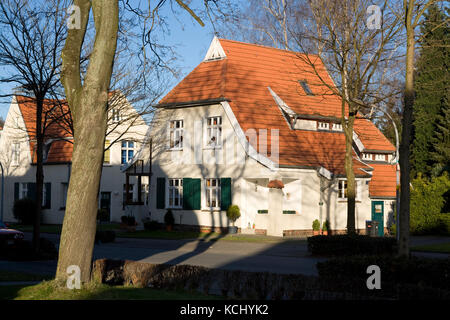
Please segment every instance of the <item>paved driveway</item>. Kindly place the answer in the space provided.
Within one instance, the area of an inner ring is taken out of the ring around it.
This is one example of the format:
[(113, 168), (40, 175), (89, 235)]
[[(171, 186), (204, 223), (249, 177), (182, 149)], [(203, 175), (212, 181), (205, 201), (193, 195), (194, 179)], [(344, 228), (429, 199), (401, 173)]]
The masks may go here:
[[(94, 249), (94, 259), (104, 258), (117, 259), (126, 259), (152, 263), (183, 264), (198, 265), (213, 268), (219, 268), (231, 270), (264, 271), (287, 274), (292, 273), (310, 275), (317, 275), (316, 263), (324, 259), (310, 257), (307, 251), (306, 244), (295, 241), (268, 243), (255, 243), (231, 241), (172, 240), (140, 239), (117, 238), (115, 243), (97, 244)], [(14, 262), (0, 261), (0, 268), (32, 273), (43, 273), (50, 274), (56, 271), (56, 262)], [(43, 235), (58, 245), (60, 236), (50, 234)], [(26, 234), (26, 238), (31, 238), (31, 234)]]

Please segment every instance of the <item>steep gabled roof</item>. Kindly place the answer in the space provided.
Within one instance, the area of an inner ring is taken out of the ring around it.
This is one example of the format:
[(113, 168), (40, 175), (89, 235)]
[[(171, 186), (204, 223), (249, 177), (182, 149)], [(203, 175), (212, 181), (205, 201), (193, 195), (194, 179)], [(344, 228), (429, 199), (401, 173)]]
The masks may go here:
[[(331, 88), (336, 88), (320, 58), (314, 55), (304, 55), (295, 52), (257, 45), (215, 38), (206, 57), (211, 56), (211, 60), (206, 59), (201, 63), (161, 100), (159, 106), (162, 107), (188, 103), (227, 100), (240, 126), (244, 132), (249, 129), (265, 129), (269, 131), (267, 150), (270, 150), (270, 129), (279, 129), (279, 166), (323, 167), (337, 175), (344, 175), (345, 140), (343, 133), (317, 131), (293, 130), (289, 125), (271, 93), (271, 89), (294, 113), (312, 118), (321, 117), (340, 118), (342, 105), (340, 97), (333, 94)], [(364, 148), (368, 150), (384, 152), (394, 152), (395, 148), (372, 123), (366, 119), (356, 119), (355, 124), (355, 131)], [(357, 160), (355, 153), (354, 168), (356, 176), (370, 176), (367, 172), (374, 169)], [(314, 95), (309, 95), (299, 82), (306, 81)], [(384, 194), (377, 188), (380, 184), (376, 182), (374, 192), (370, 194), (375, 196)], [(309, 64), (305, 60), (313, 62), (314, 68)], [(392, 196), (391, 184), (388, 193)], [(209, 54), (210, 50), (216, 54)], [(256, 150), (259, 146), (253, 146)], [(386, 165), (392, 168), (396, 166)], [(395, 189), (395, 179), (393, 183)]]
[[(62, 100), (60, 101), (49, 99), (45, 99), (43, 107), (43, 115), (42, 124), (45, 128), (44, 144), (49, 144), (49, 148), (46, 163), (66, 163), (71, 162), (73, 147), (71, 130), (68, 121), (61, 120), (70, 116), (70, 111), (66, 102)], [(37, 159), (36, 152), (36, 105), (34, 99), (26, 96), (16, 95), (16, 101), (18, 105), (25, 124), (26, 133), (28, 134), (32, 163), (36, 163)]]

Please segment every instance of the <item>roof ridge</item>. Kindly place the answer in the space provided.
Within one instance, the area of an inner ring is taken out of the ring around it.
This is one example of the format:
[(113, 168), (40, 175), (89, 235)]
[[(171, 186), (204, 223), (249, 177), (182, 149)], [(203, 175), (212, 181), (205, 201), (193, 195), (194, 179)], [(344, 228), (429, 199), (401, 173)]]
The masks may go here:
[(278, 48), (266, 45), (257, 44), (255, 43), (251, 43), (240, 41), (222, 38), (219, 38), (219, 41), (223, 41), (235, 43), (244, 45), (260, 47), (262, 48), (275, 50), (293, 54), (297, 55), (298, 54), (302, 55), (315, 56), (319, 57), (320, 56), (316, 54), (304, 53), (302, 52), (285, 49)]

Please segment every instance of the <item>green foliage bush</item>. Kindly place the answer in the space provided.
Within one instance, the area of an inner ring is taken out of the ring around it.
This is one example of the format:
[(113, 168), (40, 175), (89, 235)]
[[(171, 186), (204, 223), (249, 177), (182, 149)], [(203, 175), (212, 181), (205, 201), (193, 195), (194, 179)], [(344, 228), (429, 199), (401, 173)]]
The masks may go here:
[(151, 220), (153, 221), (145, 221), (144, 224), (144, 229), (148, 231), (153, 231), (158, 230), (160, 229), (160, 225), (157, 221)]
[(411, 196), (410, 226), (410, 230), (412, 234), (420, 235), (425, 234), (435, 234), (441, 232), (445, 232), (445, 224), (448, 223), (448, 219), (440, 213), (444, 207), (446, 199), (444, 195), (447, 193), (450, 188), (450, 180), (446, 172), (442, 176), (430, 179), (425, 178), (420, 173), (417, 178), (412, 181)]
[(329, 222), (330, 221), (326, 220), (323, 222), (322, 231), (328, 231), (329, 229)]
[(313, 221), (312, 226), (313, 230), (315, 231), (319, 231), (320, 229), (320, 221), (317, 219)]
[(137, 224), (134, 216), (129, 216), (123, 215), (125, 216), (121, 216), (121, 220), (122, 224), (124, 224), (128, 226), (136, 226)]
[(31, 199), (27, 198), (23, 198), (15, 201), (13, 207), (13, 214), (15, 218), (19, 221), (19, 223), (26, 225), (30, 225), (34, 224), (34, 221), (36, 213), (36, 202)]
[(236, 205), (230, 205), (227, 210), (227, 215), (228, 219), (232, 221), (233, 223), (241, 216), (239, 207)]
[(379, 266), (381, 271), (382, 288), (386, 290), (388, 283), (398, 285), (417, 285), (427, 287), (438, 288), (444, 290), (450, 290), (450, 259), (434, 259), (414, 257), (406, 258), (380, 255), (378, 256), (366, 256), (340, 257), (317, 263), (319, 277), (333, 279), (339, 278), (342, 280), (354, 279), (359, 280), (366, 290), (365, 284), (368, 276), (366, 272), (368, 266), (373, 265)]
[(173, 226), (175, 223), (175, 219), (171, 209), (168, 209), (164, 217), (164, 221), (167, 226)]
[(389, 254), (395, 253), (396, 247), (396, 239), (383, 237), (371, 237), (364, 235), (339, 235), (323, 236), (320, 235), (307, 238), (309, 252), (313, 255), (329, 255), (333, 256), (344, 255), (366, 255)]

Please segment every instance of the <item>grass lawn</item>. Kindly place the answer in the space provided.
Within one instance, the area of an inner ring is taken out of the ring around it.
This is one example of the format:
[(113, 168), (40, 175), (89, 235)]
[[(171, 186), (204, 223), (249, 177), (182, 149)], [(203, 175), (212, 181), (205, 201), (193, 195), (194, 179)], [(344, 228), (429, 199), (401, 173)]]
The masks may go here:
[(412, 251), (431, 252), (440, 253), (450, 253), (450, 243), (443, 243), (439, 244), (434, 244), (428, 245), (416, 246), (411, 248)]
[(26, 273), (13, 272), (13, 271), (0, 270), (0, 282), (8, 281), (37, 281), (48, 280), (52, 279), (52, 277), (47, 275), (42, 275)]
[[(156, 230), (152, 231), (144, 230), (140, 230), (133, 232), (129, 232), (119, 229), (119, 224), (113, 223), (107, 223), (97, 225), (98, 230), (106, 231), (109, 230), (116, 231), (116, 236), (120, 238), (130, 238), (153, 239), (175, 240), (188, 239), (202, 239), (206, 241), (226, 241), (249, 242), (255, 242), (274, 243), (290, 241), (304, 242), (307, 240), (293, 239), (282, 239), (274, 237), (269, 237), (258, 235), (232, 234), (222, 234), (213, 232), (211, 233), (188, 231), (176, 231)], [(47, 233), (60, 234), (61, 232), (62, 225), (41, 225), (41, 233)], [(12, 224), (11, 228), (17, 229), (24, 232), (32, 232), (33, 227), (29, 225), (24, 225)]]
[(139, 288), (128, 286), (110, 286), (102, 284), (89, 284), (79, 290), (70, 290), (64, 287), (57, 286), (54, 281), (48, 281), (32, 286), (0, 286), (0, 299), (29, 300), (118, 300), (185, 300), (189, 299), (200, 300), (212, 300), (221, 299), (221, 297), (181, 291), (171, 291), (147, 288)]

